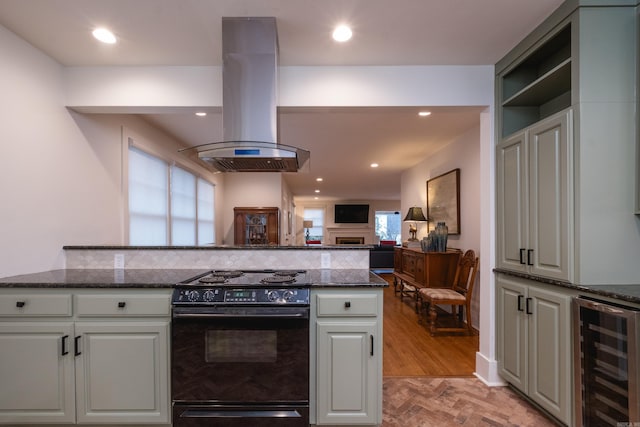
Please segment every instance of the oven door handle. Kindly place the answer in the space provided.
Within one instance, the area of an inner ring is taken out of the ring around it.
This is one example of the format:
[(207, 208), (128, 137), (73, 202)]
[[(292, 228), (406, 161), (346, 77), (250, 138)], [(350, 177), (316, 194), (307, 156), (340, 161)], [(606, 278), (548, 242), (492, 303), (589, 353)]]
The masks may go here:
[(241, 318), (271, 318), (294, 319), (309, 319), (309, 309), (305, 307), (297, 308), (290, 307), (285, 309), (263, 308), (252, 308), (239, 310), (236, 308), (227, 309), (213, 308), (173, 308), (173, 318), (207, 319), (218, 318), (232, 318), (236, 319)]
[(294, 410), (206, 410), (190, 409), (180, 413), (180, 418), (301, 418), (302, 416), (298, 411)]

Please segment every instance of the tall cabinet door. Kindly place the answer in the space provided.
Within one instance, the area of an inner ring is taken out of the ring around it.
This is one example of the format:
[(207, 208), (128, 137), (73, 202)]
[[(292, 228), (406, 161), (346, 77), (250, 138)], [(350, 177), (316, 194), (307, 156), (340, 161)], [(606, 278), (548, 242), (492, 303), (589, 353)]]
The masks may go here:
[(168, 367), (168, 322), (76, 322), (76, 330), (79, 346), (76, 361), (76, 382), (79, 423), (128, 423), (169, 423)]
[(376, 361), (381, 355), (374, 353), (376, 339), (376, 321), (338, 322), (328, 322), (318, 321), (317, 326), (318, 356), (317, 371), (324, 374), (317, 378), (317, 425), (355, 424), (375, 424), (377, 407)]
[(527, 260), (531, 267), (530, 274), (559, 279), (570, 280), (570, 272), (572, 268), (573, 236), (571, 218), (573, 214), (572, 190), (573, 184), (573, 170), (571, 162), (571, 109), (546, 119), (531, 127), (528, 132), (529, 181), (529, 250), (533, 251), (527, 254)]
[(499, 144), (496, 149), (497, 189), (497, 261), (498, 267), (519, 271), (526, 271), (528, 267), (525, 261), (528, 231), (527, 226), (528, 219), (527, 170), (528, 165), (526, 159), (526, 132), (521, 132), (513, 135)]
[(496, 312), (498, 335), (497, 339), (498, 366), (500, 375), (507, 381), (522, 391), (527, 393), (527, 323), (528, 319), (525, 310), (526, 306), (527, 286), (499, 275), (496, 279), (497, 299), (497, 314)]
[(73, 322), (26, 322), (0, 322), (0, 423), (75, 423), (74, 364), (72, 344), (73, 340)]
[(531, 315), (528, 316), (529, 374), (528, 393), (530, 397), (558, 419), (568, 423), (571, 418), (571, 393), (572, 379), (570, 322), (571, 300), (569, 296), (531, 286), (528, 291), (528, 302)]

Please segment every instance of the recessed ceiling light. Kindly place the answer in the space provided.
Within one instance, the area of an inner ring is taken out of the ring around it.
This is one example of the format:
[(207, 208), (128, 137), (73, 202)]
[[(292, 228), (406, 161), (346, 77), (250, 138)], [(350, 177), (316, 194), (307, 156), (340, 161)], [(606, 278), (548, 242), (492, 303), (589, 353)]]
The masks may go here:
[(316, 179), (317, 182), (322, 182), (323, 180), (323, 178), (319, 177), (317, 178)]
[(195, 115), (201, 117), (203, 117), (207, 115), (207, 113), (205, 112), (196, 112)]
[(421, 111), (417, 114), (422, 117), (426, 117), (432, 114), (431, 113), (430, 111)]
[(317, 189), (316, 188), (315, 193), (320, 193), (320, 191), (321, 190)]
[(380, 165), (376, 163), (373, 163), (369, 166), (372, 168), (376, 168)]
[(116, 43), (116, 38), (114, 34), (109, 30), (105, 28), (96, 28), (92, 33), (93, 36), (98, 40), (104, 43), (108, 44), (112, 44)]
[(352, 38), (352, 30), (346, 25), (338, 25), (334, 30), (332, 35), (334, 40), (340, 42), (345, 42)]

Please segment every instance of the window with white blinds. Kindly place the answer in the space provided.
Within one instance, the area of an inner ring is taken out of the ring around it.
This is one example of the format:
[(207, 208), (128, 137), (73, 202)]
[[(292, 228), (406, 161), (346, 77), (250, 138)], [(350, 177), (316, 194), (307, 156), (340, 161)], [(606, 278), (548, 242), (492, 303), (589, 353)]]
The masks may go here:
[(198, 245), (203, 245), (215, 243), (214, 214), (214, 191), (215, 187), (210, 183), (202, 178), (197, 178), (197, 228), (198, 236), (197, 241)]
[(173, 245), (196, 245), (196, 177), (192, 174), (176, 166), (172, 166), (171, 169), (171, 239)]
[(215, 243), (214, 214), (214, 186), (205, 180), (178, 166), (171, 166), (166, 162), (131, 146), (129, 152), (129, 245), (197, 245)]
[(169, 184), (167, 163), (140, 150), (130, 147), (129, 155), (129, 245), (168, 245), (168, 229), (167, 225), (168, 211), (168, 188)]

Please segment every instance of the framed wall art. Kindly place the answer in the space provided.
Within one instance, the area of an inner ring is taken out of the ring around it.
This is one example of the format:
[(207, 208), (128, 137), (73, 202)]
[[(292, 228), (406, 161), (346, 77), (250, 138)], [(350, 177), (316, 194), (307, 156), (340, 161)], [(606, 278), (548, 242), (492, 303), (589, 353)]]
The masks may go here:
[(459, 187), (460, 169), (457, 168), (427, 181), (427, 218), (429, 222), (429, 229), (433, 229), (439, 222), (445, 222), (448, 228), (448, 234), (453, 235), (460, 234), (460, 191)]

